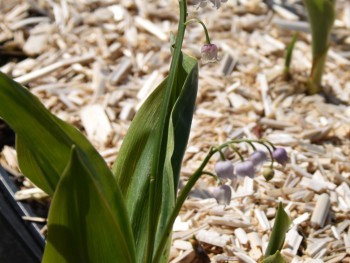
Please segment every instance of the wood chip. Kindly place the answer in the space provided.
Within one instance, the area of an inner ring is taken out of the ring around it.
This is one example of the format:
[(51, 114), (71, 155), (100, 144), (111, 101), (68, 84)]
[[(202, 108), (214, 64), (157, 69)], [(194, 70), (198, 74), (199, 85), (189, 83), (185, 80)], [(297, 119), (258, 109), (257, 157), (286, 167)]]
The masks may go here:
[(113, 132), (112, 127), (108, 118), (103, 108), (100, 105), (96, 104), (87, 106), (81, 110), (81, 117), (82, 123), (89, 139), (95, 142), (103, 145), (107, 143), (110, 139)]
[(48, 195), (44, 192), (41, 190), (37, 188), (29, 188), (31, 189), (26, 189), (20, 190), (15, 193), (15, 199), (18, 201), (31, 199), (42, 200), (40, 199), (48, 198)]
[(290, 253), (294, 255), (297, 255), (297, 253), (303, 239), (304, 238), (300, 235), (299, 234), (296, 229), (292, 228), (287, 232), (286, 237), (285, 244), (287, 245), (288, 253)]
[(57, 62), (53, 64), (37, 70), (22, 76), (15, 78), (15, 82), (16, 81), (20, 83), (25, 84), (40, 77), (42, 77), (53, 72), (54, 71), (60, 68), (76, 63), (83, 63), (91, 60), (95, 57), (93, 53), (88, 53), (88, 54), (78, 57), (68, 59)]
[(325, 193), (318, 197), (317, 202), (315, 206), (314, 210), (312, 214), (311, 220), (311, 224), (315, 227), (323, 227), (327, 218), (330, 206), (330, 202), (329, 195)]
[(227, 235), (220, 235), (216, 232), (209, 231), (205, 230), (200, 230), (196, 235), (196, 239), (201, 242), (202, 242), (216, 246), (220, 247), (224, 247), (228, 242), (230, 239), (231, 238)]

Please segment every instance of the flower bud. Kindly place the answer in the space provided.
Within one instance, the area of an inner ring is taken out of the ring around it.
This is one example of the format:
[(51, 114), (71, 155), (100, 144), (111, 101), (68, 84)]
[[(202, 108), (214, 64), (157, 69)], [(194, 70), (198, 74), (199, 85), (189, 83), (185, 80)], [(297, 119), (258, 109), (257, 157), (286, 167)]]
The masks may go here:
[(266, 152), (259, 150), (257, 151), (256, 151), (250, 155), (249, 160), (255, 165), (253, 166), (258, 166), (260, 165), (267, 160), (267, 156)]
[(283, 148), (276, 148), (272, 153), (272, 157), (273, 157), (275, 161), (283, 165), (288, 161), (288, 156), (286, 150)]
[(273, 179), (274, 175), (274, 170), (269, 167), (270, 168), (265, 168), (263, 171), (263, 175), (266, 181), (268, 181), (272, 179)]
[(232, 192), (231, 187), (227, 185), (222, 185), (218, 187), (217, 187), (212, 190), (212, 194), (213, 196), (216, 200), (218, 204), (220, 204), (229, 205), (231, 200)]
[(235, 169), (235, 173), (236, 171), (237, 176), (247, 176), (253, 178), (255, 173), (255, 168), (253, 162), (248, 160), (241, 163), (236, 164)]
[(233, 171), (234, 169), (233, 165), (231, 161), (225, 160), (227, 161), (220, 161), (215, 164), (215, 171), (217, 176), (222, 179), (232, 179), (233, 175)]
[(215, 62), (218, 60), (217, 55), (218, 50), (216, 45), (214, 44), (207, 44), (203, 46), (202, 45), (201, 52), (201, 58), (203, 63), (206, 63)]

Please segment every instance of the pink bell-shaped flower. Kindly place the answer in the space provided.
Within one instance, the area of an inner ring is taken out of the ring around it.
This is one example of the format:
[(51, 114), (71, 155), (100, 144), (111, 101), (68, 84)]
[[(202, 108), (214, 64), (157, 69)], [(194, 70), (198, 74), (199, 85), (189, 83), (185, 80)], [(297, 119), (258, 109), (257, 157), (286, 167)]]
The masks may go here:
[(285, 149), (283, 148), (276, 148), (272, 153), (272, 157), (273, 157), (275, 161), (283, 165), (288, 161), (288, 155)]
[(231, 161), (227, 160), (225, 161), (220, 161), (215, 164), (215, 172), (217, 176), (221, 179), (233, 179), (234, 167)]
[(218, 60), (217, 56), (218, 50), (216, 45), (214, 44), (207, 44), (203, 46), (202, 45), (201, 52), (201, 58), (203, 63), (217, 62)]
[(217, 187), (212, 190), (212, 194), (218, 203), (219, 204), (229, 205), (231, 200), (232, 192), (232, 190), (230, 186), (226, 185), (222, 185), (218, 187)]
[(266, 152), (259, 150), (254, 152), (250, 155), (249, 160), (253, 162), (254, 166), (258, 166), (265, 162), (267, 160), (267, 156)]
[(247, 160), (249, 161), (246, 161), (239, 163), (235, 165), (235, 171), (238, 177), (239, 176), (243, 177), (247, 176), (253, 178), (255, 173), (255, 167), (253, 163), (254, 162)]

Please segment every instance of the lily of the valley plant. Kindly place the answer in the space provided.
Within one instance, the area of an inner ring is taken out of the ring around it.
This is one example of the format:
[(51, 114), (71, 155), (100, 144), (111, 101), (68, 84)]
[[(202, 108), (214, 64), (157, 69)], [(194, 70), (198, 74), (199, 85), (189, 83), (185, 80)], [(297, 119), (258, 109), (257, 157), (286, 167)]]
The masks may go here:
[[(179, 194), (177, 192), (181, 163), (188, 140), (197, 92), (198, 68), (196, 59), (185, 54), (181, 51), (187, 23), (187, 8), (185, 0), (179, 0), (180, 17), (177, 35), (172, 47), (172, 58), (169, 74), (148, 98), (135, 116), (121, 147), (118, 157), (111, 171), (102, 158), (90, 143), (78, 130), (51, 114), (28, 90), (0, 72), (0, 115), (16, 132), (16, 146), (19, 164), (22, 172), (35, 184), (52, 197), (48, 221), (48, 237), (43, 259), (45, 263), (111, 262), (130, 263), (168, 262), (172, 225), (192, 187), (202, 174), (209, 160), (221, 148), (212, 148), (203, 162)], [(216, 60), (216, 47), (208, 40), (206, 44), (212, 46), (201, 49), (205, 60)], [(273, 247), (267, 256), (277, 253), (286, 229), (279, 233), (279, 244)], [(221, 1), (211, 1), (216, 7), (220, 6)], [(271, 155), (277, 162), (280, 157)], [(287, 157), (282, 152), (283, 162)], [(282, 225), (286, 225), (286, 220), (282, 220)], [(278, 219), (274, 225), (279, 225)]]
[(181, 206), (181, 202), (176, 201), (179, 176), (182, 159), (188, 140), (197, 91), (198, 75), (197, 60), (181, 52), (187, 20), (187, 6), (185, 1), (179, 0), (180, 13), (178, 31), (174, 45), (169, 75), (155, 90), (145, 102), (136, 115), (123, 142), (117, 159), (111, 171), (103, 159), (84, 136), (73, 127), (52, 115), (28, 90), (1, 73), (0, 78), (0, 115), (16, 132), (17, 138), (16, 145), (19, 164), (22, 171), (29, 179), (53, 198), (49, 213), (47, 242), (42, 262), (167, 262), (171, 236), (172, 225)]
[(322, 90), (321, 82), (329, 46), (329, 41), (330, 35), (333, 25), (335, 18), (335, 4), (336, 0), (304, 0), (304, 3), (308, 12), (310, 24), (312, 39), (312, 67), (310, 75), (308, 81), (307, 85), (308, 93), (311, 94), (320, 93)]

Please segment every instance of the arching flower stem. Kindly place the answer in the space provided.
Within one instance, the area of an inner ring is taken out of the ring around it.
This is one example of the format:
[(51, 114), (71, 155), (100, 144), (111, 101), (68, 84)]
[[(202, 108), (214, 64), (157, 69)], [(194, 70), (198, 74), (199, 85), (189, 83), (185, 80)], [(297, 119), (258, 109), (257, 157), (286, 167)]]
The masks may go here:
[(197, 23), (201, 24), (204, 30), (206, 38), (206, 44), (209, 45), (211, 44), (211, 41), (210, 40), (208, 31), (204, 23), (200, 19), (196, 18), (192, 18), (190, 19), (183, 24), (186, 26), (190, 23)]

